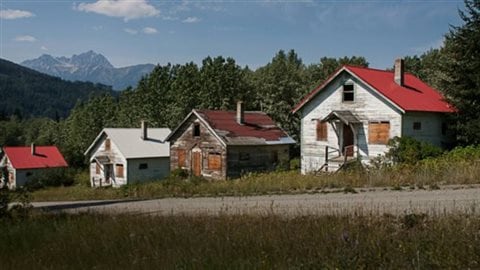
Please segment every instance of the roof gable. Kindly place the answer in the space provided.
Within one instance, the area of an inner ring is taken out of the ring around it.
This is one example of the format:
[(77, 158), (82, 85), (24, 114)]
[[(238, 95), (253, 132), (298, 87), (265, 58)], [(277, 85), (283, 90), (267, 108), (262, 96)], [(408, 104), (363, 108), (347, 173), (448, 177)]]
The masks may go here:
[(207, 110), (193, 110), (172, 133), (166, 140), (171, 140), (180, 129), (188, 120), (192, 115), (196, 116), (201, 122), (205, 124), (208, 130), (224, 145), (257, 145), (280, 144), (291, 144), (296, 143), (282, 129), (278, 127), (272, 119), (266, 114), (262, 112), (258, 112), (246, 111), (244, 115), (244, 124), (239, 124), (236, 120), (236, 111)]
[(449, 113), (455, 111), (454, 107), (448, 103), (440, 92), (432, 88), (412, 74), (405, 73), (405, 79), (403, 87), (394, 82), (394, 72), (367, 68), (348, 66), (344, 66), (338, 70), (328, 79), (321, 85), (308, 94), (304, 99), (297, 104), (293, 110), (294, 113), (298, 111), (329, 84), (335, 78), (344, 70), (363, 82), (397, 107), (404, 111), (415, 111), (434, 112)]
[(25, 146), (19, 147), (4, 147), (4, 151), (6, 156), (9, 160), (13, 168), (18, 169), (33, 169), (48, 168), (63, 167), (67, 167), (68, 165), (64, 158), (56, 146), (35, 146), (35, 155), (32, 155), (31, 151), (31, 147)]
[(166, 137), (170, 134), (170, 129), (166, 128), (148, 128), (147, 133), (148, 135), (146, 140), (141, 139), (141, 128), (104, 128), (86, 151), (84, 155), (89, 155), (92, 150), (94, 149), (97, 144), (107, 137), (113, 142), (121, 153), (126, 158), (141, 158), (164, 157), (169, 157), (170, 153), (169, 148), (169, 143), (165, 141)]

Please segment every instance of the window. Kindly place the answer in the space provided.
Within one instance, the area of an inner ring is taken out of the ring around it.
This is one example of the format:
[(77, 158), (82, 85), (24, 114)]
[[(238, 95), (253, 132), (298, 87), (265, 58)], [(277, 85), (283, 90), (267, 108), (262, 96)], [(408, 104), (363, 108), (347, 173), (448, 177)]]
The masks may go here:
[(278, 162), (278, 151), (274, 150), (276, 151), (272, 151), (271, 154), (271, 159), (272, 163), (277, 164)]
[(195, 137), (199, 137), (200, 135), (200, 124), (198, 123), (194, 123), (193, 130), (193, 136)]
[(140, 163), (138, 168), (140, 169), (138, 170), (143, 170), (148, 169), (148, 163)]
[(221, 154), (219, 153), (209, 153), (208, 156), (208, 169), (213, 170), (221, 170)]
[(327, 135), (327, 122), (323, 122), (318, 120), (317, 122), (316, 131), (316, 135), (317, 141), (327, 141), (328, 136)]
[(413, 130), (421, 130), (421, 122), (414, 122), (413, 125)]
[(350, 101), (354, 101), (354, 85), (352, 84), (347, 84), (343, 85), (343, 99), (344, 103), (345, 101), (349, 102)]
[(124, 168), (123, 164), (116, 164), (115, 171), (115, 176), (118, 177), (124, 177)]
[(369, 133), (369, 143), (374, 144), (387, 144), (390, 136), (389, 132), (390, 128), (390, 123), (387, 121), (383, 121), (379, 122), (370, 122), (368, 127)]
[(239, 160), (242, 161), (250, 160), (250, 154), (246, 152), (240, 152), (239, 155)]
[(183, 149), (178, 149), (177, 151), (178, 163), (178, 167), (185, 167), (186, 165), (186, 151)]
[(111, 144), (110, 139), (106, 139), (105, 142), (105, 151), (110, 151), (111, 147)]
[(26, 175), (26, 177), (30, 177), (32, 174), (32, 172), (27, 172)]
[(441, 134), (443, 135), (447, 135), (448, 127), (447, 123), (443, 122), (445, 123), (442, 123), (441, 128)]

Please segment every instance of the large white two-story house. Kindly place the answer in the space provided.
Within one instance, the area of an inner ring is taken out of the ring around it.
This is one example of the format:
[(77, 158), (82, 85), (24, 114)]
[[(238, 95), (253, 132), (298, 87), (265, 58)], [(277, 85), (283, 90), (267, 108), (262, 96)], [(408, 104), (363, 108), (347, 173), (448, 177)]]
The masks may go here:
[(365, 164), (373, 157), (384, 154), (388, 149), (387, 144), (390, 138), (408, 136), (443, 147), (451, 143), (452, 137), (447, 130), (447, 114), (454, 112), (455, 108), (446, 101), (442, 94), (411, 74), (404, 72), (404, 63), (402, 59), (396, 59), (394, 71), (388, 71), (368, 68), (349, 66), (343, 66), (321, 85), (316, 88), (297, 104), (292, 112), (301, 114), (301, 161), (302, 173), (306, 173), (319, 170), (334, 170), (349, 159), (360, 158)]

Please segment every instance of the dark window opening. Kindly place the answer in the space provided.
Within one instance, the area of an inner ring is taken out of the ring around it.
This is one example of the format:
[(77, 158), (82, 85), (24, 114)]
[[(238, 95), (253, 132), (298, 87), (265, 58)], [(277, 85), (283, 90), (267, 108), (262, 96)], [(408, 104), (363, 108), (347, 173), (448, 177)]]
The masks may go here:
[(272, 151), (271, 154), (271, 158), (273, 163), (276, 164), (278, 163), (278, 151)]
[(195, 137), (199, 137), (200, 135), (200, 124), (196, 123), (195, 122), (193, 129), (193, 136)]
[(250, 154), (245, 152), (240, 152), (239, 155), (239, 160), (242, 161), (250, 160)]
[(413, 129), (416, 130), (421, 130), (421, 122), (414, 122), (413, 125)]
[(354, 101), (354, 85), (352, 84), (347, 84), (343, 85), (343, 101)]
[(31, 172), (27, 172), (26, 175), (28, 177), (32, 175), (32, 173)]
[(148, 163), (140, 163), (138, 168), (141, 170), (148, 169)]
[(442, 123), (441, 130), (441, 134), (443, 135), (447, 135), (448, 127), (449, 126), (445, 123)]

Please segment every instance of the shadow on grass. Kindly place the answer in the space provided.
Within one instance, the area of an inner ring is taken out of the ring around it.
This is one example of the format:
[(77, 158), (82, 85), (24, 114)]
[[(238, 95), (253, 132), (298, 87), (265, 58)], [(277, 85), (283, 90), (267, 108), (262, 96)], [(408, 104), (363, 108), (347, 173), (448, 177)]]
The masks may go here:
[[(48, 205), (42, 206), (35, 206), (35, 203), (33, 208), (45, 211), (57, 211), (77, 209), (82, 210), (88, 210), (89, 207), (104, 206), (127, 203), (142, 201), (145, 201), (145, 199), (126, 199), (124, 200), (110, 200), (79, 202), (63, 203), (59, 202), (58, 204), (52, 203)], [(86, 209), (81, 209), (84, 208)]]

